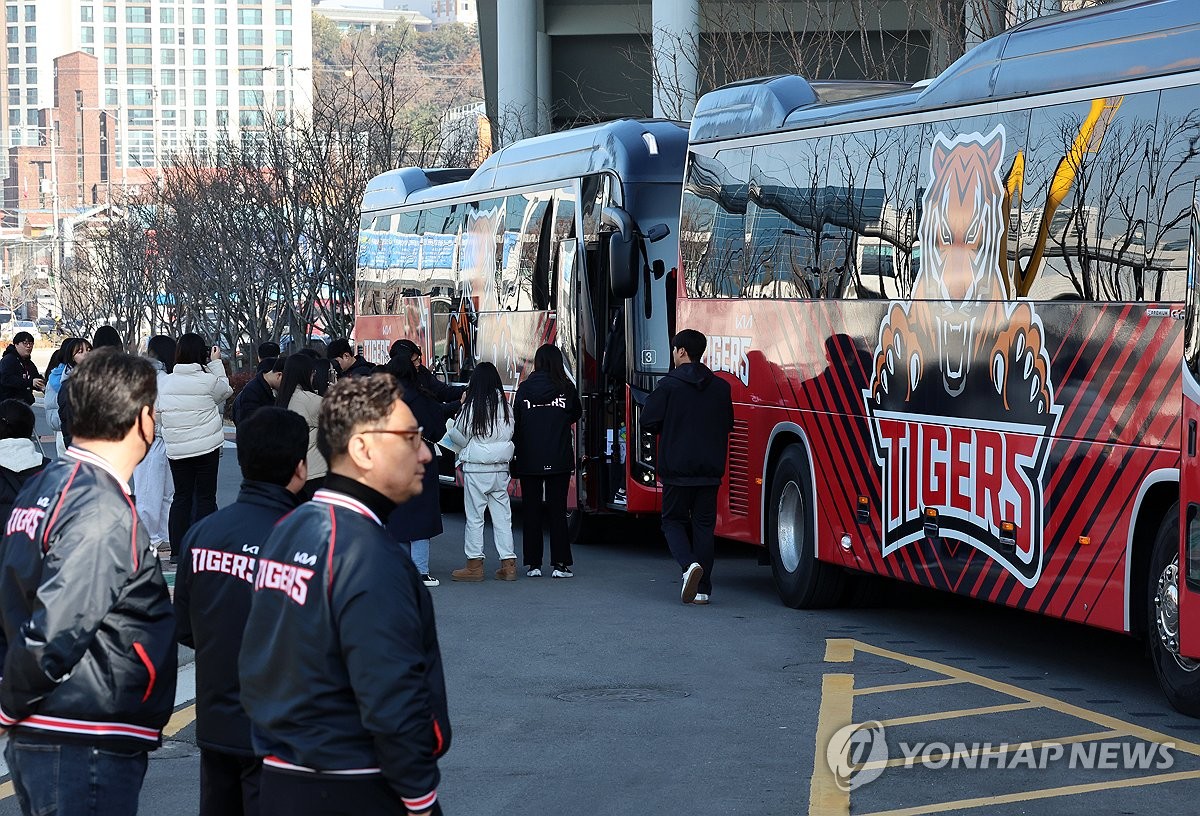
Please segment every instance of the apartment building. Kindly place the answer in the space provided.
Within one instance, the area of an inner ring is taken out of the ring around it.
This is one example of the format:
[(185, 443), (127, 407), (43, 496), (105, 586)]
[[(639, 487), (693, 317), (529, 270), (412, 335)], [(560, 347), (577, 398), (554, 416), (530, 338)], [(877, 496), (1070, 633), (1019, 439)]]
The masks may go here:
[(76, 51), (96, 56), (100, 99), (97, 105), (112, 116), (116, 151), (114, 172), (157, 167), (160, 158), (189, 140), (214, 141), (221, 133), (236, 135), (256, 129), (272, 113), (302, 114), (312, 107), (311, 0), (3, 0), (5, 31), (2, 68), (6, 81), (0, 111), (4, 124), (3, 148), (38, 144), (47, 130), (46, 110), (60, 105), (55, 98), (55, 58)]

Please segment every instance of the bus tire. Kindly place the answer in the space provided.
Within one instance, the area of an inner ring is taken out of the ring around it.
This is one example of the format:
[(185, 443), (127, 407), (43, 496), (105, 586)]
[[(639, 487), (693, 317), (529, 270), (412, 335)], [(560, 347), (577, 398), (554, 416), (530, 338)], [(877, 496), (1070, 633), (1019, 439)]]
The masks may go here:
[(1153, 547), (1147, 581), (1147, 641), (1153, 667), (1161, 688), (1174, 708), (1189, 716), (1200, 717), (1200, 662), (1179, 655), (1178, 605), (1180, 512), (1178, 501), (1168, 511), (1157, 533)]
[(845, 572), (839, 567), (818, 561), (815, 556), (816, 532), (814, 520), (811, 471), (804, 447), (795, 443), (783, 453), (772, 473), (767, 511), (767, 544), (776, 587), (782, 602), (789, 607), (801, 609), (823, 608), (836, 605), (843, 596), (845, 585)]

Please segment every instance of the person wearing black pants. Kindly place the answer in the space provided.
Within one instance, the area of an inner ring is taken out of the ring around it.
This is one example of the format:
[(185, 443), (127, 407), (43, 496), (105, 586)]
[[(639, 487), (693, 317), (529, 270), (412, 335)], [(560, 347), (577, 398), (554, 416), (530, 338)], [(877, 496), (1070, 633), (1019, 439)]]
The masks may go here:
[(523, 544), (523, 557), (528, 569), (540, 569), (544, 547), (543, 531), (548, 525), (550, 534), (550, 555), (552, 565), (573, 565), (571, 549), (568, 533), (567, 502), (571, 472), (540, 476), (519, 476), (522, 500)]
[(658, 478), (663, 484), (662, 530), (671, 552), (683, 571), (681, 602), (707, 605), (712, 589), (713, 554), (718, 492), (725, 470), (729, 435), (733, 422), (731, 386), (701, 362), (707, 343), (704, 334), (688, 328), (677, 333), (672, 343), (673, 369), (660, 381), (647, 400), (641, 415), (641, 429), (659, 437), (657, 464)]
[[(217, 511), (216, 492), (221, 449), (197, 456), (169, 460), (176, 497), (169, 510), (168, 527), (173, 553), (177, 553), (185, 535), (194, 523)], [(172, 562), (178, 560), (173, 557)]]
[(571, 429), (583, 412), (576, 389), (567, 376), (561, 351), (552, 344), (544, 344), (534, 355), (534, 373), (519, 386), (514, 398), (515, 436), (515, 456), (512, 472), (520, 479), (523, 514), (523, 555), (528, 577), (540, 577), (544, 548), (543, 529), (549, 527), (553, 578), (571, 578), (573, 562), (567, 524), (567, 501), (571, 474), (575, 471)]

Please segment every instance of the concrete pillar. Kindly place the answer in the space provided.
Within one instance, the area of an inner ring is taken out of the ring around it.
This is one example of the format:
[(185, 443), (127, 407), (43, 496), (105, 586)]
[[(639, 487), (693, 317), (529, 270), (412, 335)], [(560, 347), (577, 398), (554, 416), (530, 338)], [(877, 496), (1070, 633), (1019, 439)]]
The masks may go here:
[(539, 134), (545, 134), (551, 132), (551, 111), (552, 103), (551, 86), (552, 80), (551, 57), (551, 39), (549, 35), (539, 30), (537, 38), (537, 125)]
[(538, 133), (538, 0), (504, 0), (497, 15), (497, 130), (496, 137), (497, 147)]
[(700, 36), (700, 0), (652, 0), (654, 83), (654, 116), (662, 118), (689, 120), (693, 114), (697, 95)]

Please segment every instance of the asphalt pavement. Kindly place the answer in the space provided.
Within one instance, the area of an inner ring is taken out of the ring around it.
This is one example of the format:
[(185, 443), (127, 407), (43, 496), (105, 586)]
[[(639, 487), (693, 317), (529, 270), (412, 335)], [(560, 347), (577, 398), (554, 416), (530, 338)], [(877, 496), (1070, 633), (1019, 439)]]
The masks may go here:
[[(652, 523), (590, 525), (591, 543), (576, 546), (574, 579), (489, 580), (497, 562), (488, 537), (488, 580), (481, 584), (452, 584), (448, 572), (462, 564), (462, 515), (446, 514), (446, 532), (432, 543), (432, 570), (444, 583), (433, 590), (455, 735), (443, 761), (440, 795), (446, 814), (816, 814), (1031, 813), (1064, 814), (1191, 812), (1200, 790), (1200, 722), (1174, 713), (1161, 695), (1138, 642), (1121, 636), (910, 588), (884, 584), (864, 606), (801, 613), (781, 606), (753, 548), (721, 544), (709, 607), (679, 604), (680, 577)], [(1110, 772), (1055, 765), (1045, 768), (896, 767), (898, 739), (913, 741), (1130, 741), (1177, 743), (1172, 768)], [(197, 811), (198, 774), (188, 667), (182, 668), (179, 712), (163, 749), (153, 754), (141, 798), (143, 814), (179, 816)], [(837, 726), (869, 719), (886, 726), (893, 753), (879, 780), (848, 793), (830, 787), (825, 744)], [(239, 480), (234, 449), (221, 462), (219, 503), (233, 501)], [(0, 784), (0, 816), (19, 812), (8, 788)]]

